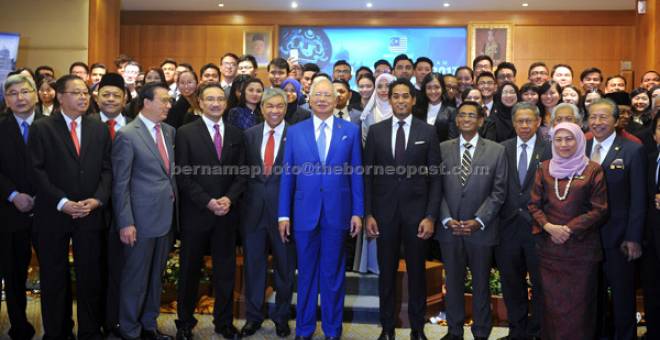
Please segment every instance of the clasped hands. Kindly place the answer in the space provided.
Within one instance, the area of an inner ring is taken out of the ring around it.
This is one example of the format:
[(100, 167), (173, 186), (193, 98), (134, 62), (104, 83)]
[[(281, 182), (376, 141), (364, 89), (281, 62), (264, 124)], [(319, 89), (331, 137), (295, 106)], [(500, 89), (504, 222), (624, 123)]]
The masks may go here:
[(31, 196), (27, 194), (23, 193), (20, 193), (16, 194), (12, 201), (12, 202), (17, 209), (18, 210), (23, 213), (26, 213), (32, 210), (34, 206), (34, 198)]
[(572, 234), (572, 230), (565, 225), (558, 225), (550, 223), (546, 223), (542, 228), (551, 235), (551, 240), (556, 244), (563, 244), (569, 239)]
[[(434, 231), (435, 224), (432, 220), (428, 218), (424, 218), (418, 225), (418, 230), (417, 237), (424, 240), (429, 239), (433, 235)], [(366, 231), (367, 237), (372, 238), (376, 238), (380, 235), (379, 230), (378, 224), (375, 218), (371, 215), (368, 215), (366, 221)]]
[(226, 196), (224, 196), (218, 199), (212, 199), (208, 202), (207, 207), (207, 208), (217, 216), (223, 216), (227, 214), (230, 210), (231, 204), (231, 200)]
[(82, 218), (88, 216), (92, 211), (100, 206), (100, 201), (94, 198), (90, 198), (80, 201), (72, 201), (70, 200), (65, 203), (62, 208), (62, 212), (63, 212), (69, 215), (74, 219)]
[(462, 221), (459, 221), (452, 219), (445, 224), (451, 231), (454, 236), (468, 236), (477, 231), (481, 229), (481, 225), (478, 221), (474, 219)]

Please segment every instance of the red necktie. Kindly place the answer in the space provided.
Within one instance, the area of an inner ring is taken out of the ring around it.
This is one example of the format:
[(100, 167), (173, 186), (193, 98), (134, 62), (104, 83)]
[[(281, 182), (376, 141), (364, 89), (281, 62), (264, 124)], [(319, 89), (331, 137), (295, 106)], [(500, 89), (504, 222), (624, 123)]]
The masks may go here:
[(269, 137), (266, 145), (264, 157), (264, 173), (266, 176), (270, 176), (272, 172), (272, 168), (274, 161), (274, 132), (275, 132), (272, 128), (269, 133)]
[(76, 132), (77, 124), (75, 120), (72, 120), (70, 124), (71, 129), (70, 130), (70, 135), (71, 137), (78, 156), (80, 155), (80, 143)]
[(156, 124), (155, 126), (156, 134), (157, 145), (159, 152), (164, 164), (166, 171), (166, 172), (169, 176), (170, 173), (170, 164), (168, 156), (165, 147), (163, 139), (161, 132), (161, 128), (160, 124)]
[(110, 134), (111, 140), (114, 140), (115, 136), (115, 128), (116, 122), (114, 119), (110, 119), (106, 121), (106, 122), (109, 128), (109, 132)]

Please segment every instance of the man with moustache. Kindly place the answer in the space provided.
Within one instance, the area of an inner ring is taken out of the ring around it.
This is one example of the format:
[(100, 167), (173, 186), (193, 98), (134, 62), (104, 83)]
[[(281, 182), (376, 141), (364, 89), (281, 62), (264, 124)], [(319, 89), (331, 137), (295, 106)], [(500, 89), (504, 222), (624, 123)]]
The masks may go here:
[(603, 76), (601, 70), (595, 67), (591, 67), (586, 69), (581, 73), (580, 78), (580, 83), (583, 93), (588, 93), (595, 90), (599, 89), (601, 84), (603, 80)]
[(310, 102), (314, 116), (291, 127), (287, 133), (280, 190), (278, 215), (280, 236), (283, 242), (289, 242), (293, 228), (298, 261), (298, 296), (296, 330), (297, 339), (311, 339), (316, 327), (316, 317), (319, 289), (321, 296), (322, 326), (326, 339), (335, 340), (341, 338), (345, 289), (344, 285), (346, 262), (345, 240), (349, 233), (354, 238), (361, 232), (363, 212), (363, 179), (357, 171), (343, 172), (347, 165), (354, 170), (361, 165), (361, 138), (359, 128), (353, 124), (334, 118), (333, 111), (336, 105), (336, 94), (330, 80), (324, 77), (317, 77), (312, 83)]
[(271, 87), (275, 88), (279, 88), (284, 80), (286, 79), (289, 73), (290, 69), (288, 62), (284, 59), (278, 57), (271, 60), (267, 67), (268, 76)]
[(4, 84), (4, 100), (9, 110), (7, 114), (0, 118), (0, 190), (0, 194), (4, 199), (0, 205), (1, 222), (0, 227), (0, 280), (4, 281), (7, 310), (11, 327), (8, 334), (11, 339), (31, 339), (36, 332), (27, 319), (26, 310), (27, 305), (25, 284), (31, 257), (31, 236), (33, 224), (34, 197), (36, 193), (35, 180), (31, 173), (32, 168), (27, 148), (30, 124), (44, 116), (35, 111), (37, 100), (37, 90), (33, 80), (23, 75), (18, 74), (8, 77)]
[(412, 116), (412, 111), (415, 100), (414, 87), (407, 79), (397, 79), (389, 85), (389, 100), (393, 110), (393, 117), (370, 127), (366, 142), (364, 164), (372, 169), (390, 167), (416, 167), (419, 172), (408, 176), (395, 174), (389, 175), (377, 175), (372, 172), (365, 176), (365, 205), (367, 236), (377, 239), (378, 250), (380, 313), (380, 320), (383, 330), (378, 340), (390, 340), (395, 338), (395, 318), (396, 276), (399, 265), (399, 249), (403, 243), (408, 277), (408, 314), (411, 327), (411, 339), (427, 339), (424, 333), (426, 306), (426, 294), (425, 257), (429, 239), (433, 234), (442, 197), (441, 178), (437, 168), (441, 161), (438, 139), (434, 127)]
[(478, 102), (466, 101), (459, 106), (456, 123), (460, 131), (459, 138), (443, 142), (440, 146), (443, 159), (442, 165), (443, 173), (442, 179), (443, 197), (440, 209), (440, 224), (436, 231), (436, 239), (440, 242), (446, 273), (447, 296), (446, 301), (449, 332), (443, 339), (462, 339), (465, 315), (464, 306), (464, 291), (466, 266), (470, 267), (473, 280), (473, 318), (472, 333), (476, 340), (488, 338), (492, 327), (491, 320), (489, 278), (493, 248), (498, 243), (499, 211), (505, 199), (507, 188), (507, 164), (504, 147), (479, 136), (477, 131), (484, 122), (484, 114)]
[(35, 226), (40, 266), (42, 316), (44, 327), (44, 339), (65, 339), (72, 336), (73, 324), (70, 313), (71, 309), (69, 257), (69, 244), (73, 243), (73, 253), (75, 266), (78, 331), (78, 339), (102, 339), (101, 330), (103, 316), (102, 251), (106, 224), (103, 219), (103, 208), (108, 205), (111, 193), (112, 175), (110, 154), (111, 142), (107, 127), (99, 121), (84, 116), (89, 106), (90, 91), (84, 81), (75, 75), (66, 75), (57, 80), (56, 91), (61, 110), (52, 114), (50, 118), (36, 121), (30, 128), (28, 145), (35, 177), (36, 197), (34, 210)]
[[(107, 207), (104, 215), (106, 225), (108, 229), (107, 240), (107, 252), (103, 255), (107, 257), (107, 277), (105, 317), (105, 322), (104, 327), (106, 331), (112, 331), (115, 335), (119, 334), (118, 312), (119, 306), (119, 289), (121, 274), (121, 242), (115, 225), (111, 207)], [(110, 135), (111, 140), (114, 140), (118, 131), (132, 120), (123, 114), (124, 105), (126, 96), (123, 77), (116, 73), (108, 73), (101, 78), (95, 99), (100, 111), (89, 115), (89, 117), (100, 121), (106, 125)]]
[[(516, 103), (512, 110), (513, 125), (517, 136), (502, 143), (506, 151), (507, 166), (509, 170), (508, 183), (508, 194), (500, 212), (501, 223), (499, 244), (495, 249), (496, 262), (501, 274), (501, 283), (508, 316), (509, 332), (507, 339), (538, 339), (540, 335), (541, 293), (538, 255), (536, 251), (536, 243), (531, 232), (532, 218), (527, 209), (536, 171), (541, 162), (551, 158), (550, 145), (536, 134), (541, 124), (540, 112), (537, 106), (526, 102)], [(532, 298), (530, 311), (528, 298), (527, 279), (528, 272), (532, 285)]]
[(352, 102), (352, 96), (354, 91), (351, 90), (348, 82), (340, 79), (334, 79), (333, 82), (333, 86), (337, 94), (337, 105), (333, 113), (335, 117), (351, 122), (357, 125), (357, 126), (361, 126), (361, 119), (360, 121), (361, 112), (357, 110), (350, 108), (350, 102)]
[(413, 75), (413, 68), (414, 70), (413, 61), (405, 54), (401, 54), (396, 56), (393, 63), (393, 75), (398, 79), (402, 79), (400, 78), (406, 79), (410, 81)]
[(165, 340), (173, 338), (158, 332), (157, 320), (160, 310), (161, 279), (172, 242), (171, 231), (175, 213), (175, 202), (177, 198), (177, 189), (174, 174), (174, 128), (164, 123), (171, 105), (168, 86), (163, 83), (149, 83), (141, 89), (139, 100), (140, 112), (133, 121), (117, 132), (112, 148), (113, 192), (113, 208), (120, 239), (122, 243), (122, 266), (120, 287), (119, 310), (120, 333), (123, 339), (146, 339)]
[[(244, 140), (241, 131), (233, 126), (224, 123), (222, 119), (227, 99), (219, 83), (203, 83), (197, 91), (197, 97), (203, 113), (202, 118), (179, 128), (176, 140), (176, 153), (177, 165), (183, 169), (177, 177), (181, 194), (181, 267), (178, 290), (177, 319), (177, 339), (191, 339), (193, 328), (197, 322), (193, 315), (196, 303), (202, 261), (206, 247), (210, 248), (213, 263), (214, 313), (215, 331), (227, 339), (235, 338), (238, 332), (233, 323), (233, 293), (235, 273), (235, 248), (237, 232), (232, 204), (236, 204), (243, 190), (243, 180), (234, 172), (230, 172), (230, 168), (244, 165)], [(213, 175), (214, 171), (204, 171), (203, 167), (220, 167), (222, 175)], [(202, 170), (188, 172), (186, 168)]]
[(263, 310), (267, 278), (269, 248), (273, 254), (273, 282), (276, 293), (275, 310), (269, 315), (275, 324), (277, 337), (287, 337), (291, 332), (288, 324), (295, 277), (295, 248), (293, 244), (280, 242), (277, 220), (277, 208), (281, 174), (277, 168), (281, 167), (288, 125), (284, 120), (286, 109), (286, 94), (280, 89), (265, 89), (260, 108), (265, 121), (245, 131), (246, 156), (245, 165), (251, 169), (262, 169), (262, 173), (252, 173), (246, 177), (246, 187), (241, 208), (241, 224), (245, 257), (245, 280), (246, 322), (241, 331), (241, 336), (246, 337), (255, 334), (264, 320)]
[[(611, 99), (598, 99), (588, 107), (589, 114), (588, 118), (589, 128), (595, 138), (587, 142), (586, 153), (591, 160), (600, 164), (604, 170), (607, 183), (609, 215), (600, 230), (604, 260), (602, 264), (604, 279), (600, 288), (599, 314), (598, 318), (601, 324), (600, 335), (617, 339), (634, 339), (636, 335), (635, 304), (634, 261), (641, 256), (641, 246), (643, 227), (646, 210), (646, 159), (643, 146), (623, 138), (615, 129), (619, 118), (619, 108)], [(606, 321), (608, 301), (607, 287), (612, 291), (613, 322)], [(606, 324), (613, 325), (614, 330), (602, 328)]]

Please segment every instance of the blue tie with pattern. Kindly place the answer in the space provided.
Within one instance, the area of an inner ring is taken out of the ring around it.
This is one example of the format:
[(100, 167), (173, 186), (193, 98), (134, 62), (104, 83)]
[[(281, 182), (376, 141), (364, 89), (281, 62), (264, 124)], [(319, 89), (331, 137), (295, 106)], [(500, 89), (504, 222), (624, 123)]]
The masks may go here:
[(22, 134), (25, 144), (27, 144), (28, 140), (29, 128), (29, 124), (25, 121), (23, 121), (21, 125), (22, 129)]
[(325, 129), (327, 125), (325, 121), (324, 121), (320, 123), (319, 131), (319, 136), (317, 140), (317, 147), (319, 156), (321, 163), (325, 165), (325, 158), (326, 140)]

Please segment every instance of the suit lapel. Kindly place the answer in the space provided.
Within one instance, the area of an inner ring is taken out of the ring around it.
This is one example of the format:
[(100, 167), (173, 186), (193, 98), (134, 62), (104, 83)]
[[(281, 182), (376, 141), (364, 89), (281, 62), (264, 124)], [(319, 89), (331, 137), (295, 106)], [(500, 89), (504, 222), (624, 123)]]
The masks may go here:
[(621, 149), (621, 139), (624, 138), (620, 135), (618, 133), (610, 148), (602, 163), (601, 164), (604, 169), (608, 168), (610, 164), (618, 155)]
[[(192, 124), (197, 124), (197, 128), (200, 130), (199, 133), (202, 140), (202, 144), (206, 147), (208, 152), (212, 155), (214, 160), (217, 160), (218, 164), (220, 164), (222, 159), (218, 159), (217, 154), (215, 147), (214, 141), (212, 139), (208, 129), (205, 123), (203, 118), (199, 118)], [(222, 147), (222, 151), (221, 157), (223, 157), (226, 146), (226, 141), (230, 139), (227, 138), (227, 124), (223, 122), (224, 126), (225, 126)]]
[[(474, 151), (472, 160), (471, 165), (471, 171), (467, 179), (466, 180), (464, 188), (467, 188), (469, 182), (472, 177), (474, 167), (478, 164), (481, 158), (485, 151), (486, 145), (483, 139), (484, 138), (480, 136)], [(459, 152), (460, 154), (460, 149)]]
[(141, 119), (137, 119), (137, 123), (135, 127), (138, 131), (138, 133), (147, 147), (158, 160), (160, 165), (164, 172), (166, 172), (165, 166), (158, 150), (155, 142), (148, 129)]
[[(162, 128), (164, 140), (166, 145), (165, 146), (167, 150), (168, 154), (168, 159), (170, 164), (169, 169), (170, 167), (170, 173), (172, 173), (172, 169), (173, 169), (175, 164), (174, 155), (174, 139), (169, 128)], [(165, 124), (160, 126), (165, 127)]]
[[(513, 173), (510, 175), (515, 176), (515, 180), (519, 178), (519, 174), (517, 158), (517, 139), (512, 143), (512, 147), (506, 148), (507, 157), (509, 158), (509, 164), (512, 164), (513, 168)], [(520, 188), (520, 184), (518, 180), (517, 180), (513, 182), (517, 183), (516, 184), (516, 187)]]
[[(318, 151), (315, 136), (315, 129), (313, 121), (313, 116), (312, 118), (304, 121), (298, 124), (307, 124), (309, 128), (302, 129), (306, 140), (307, 140), (307, 145), (311, 153), (314, 157), (315, 161), (320, 162), (320, 158), (318, 154)], [(328, 156), (325, 160), (327, 161)]]
[[(11, 130), (10, 134), (11, 134), (10, 138), (14, 141), (14, 145), (16, 145), (16, 153), (20, 160), (24, 161), (26, 153), (26, 147), (25, 142), (23, 138), (22, 132), (22, 128), (18, 124), (18, 122), (15, 117), (13, 113), (7, 113), (8, 117), (9, 115)], [(35, 119), (36, 121), (36, 114)]]
[(413, 147), (418, 137), (418, 129), (419, 127), (417, 126), (418, 122), (414, 119), (411, 119), (411, 125), (409, 133), (407, 147), (406, 146), (404, 161), (405, 159), (405, 164), (409, 164), (410, 162), (409, 161), (412, 157), (411, 153), (413, 152)]
[(71, 155), (75, 159), (79, 159), (78, 155), (76, 152), (75, 147), (71, 138), (70, 132), (65, 120), (61, 111), (53, 115), (54, 122), (57, 130), (58, 130), (63, 141), (69, 151)]
[(336, 151), (336, 150), (340, 145), (339, 143), (344, 135), (343, 134), (343, 124), (348, 122), (342, 119), (335, 118), (334, 120), (332, 134), (330, 142), (330, 146), (327, 153), (326, 158), (326, 164), (330, 163), (331, 158)]
[(541, 156), (545, 148), (545, 144), (542, 139), (537, 137), (537, 138), (533, 152), (531, 156), (532, 158), (529, 164), (528, 170), (525, 178), (523, 184), (523, 188), (527, 187), (530, 181), (534, 178), (535, 174), (540, 162)]
[(386, 156), (390, 164), (394, 164), (395, 162), (394, 156), (394, 152), (391, 141), (392, 141), (393, 118), (394, 117), (390, 117), (387, 121), (389, 122), (385, 125), (387, 125), (385, 129), (385, 137), (382, 142), (385, 143), (385, 149), (388, 150), (387, 154)]
[(89, 148), (91, 136), (89, 133), (89, 127), (87, 126), (89, 123), (85, 116), (81, 117), (81, 124), (80, 128), (81, 130), (80, 153), (80, 159), (84, 159), (83, 158), (86, 154), (88, 148)]

